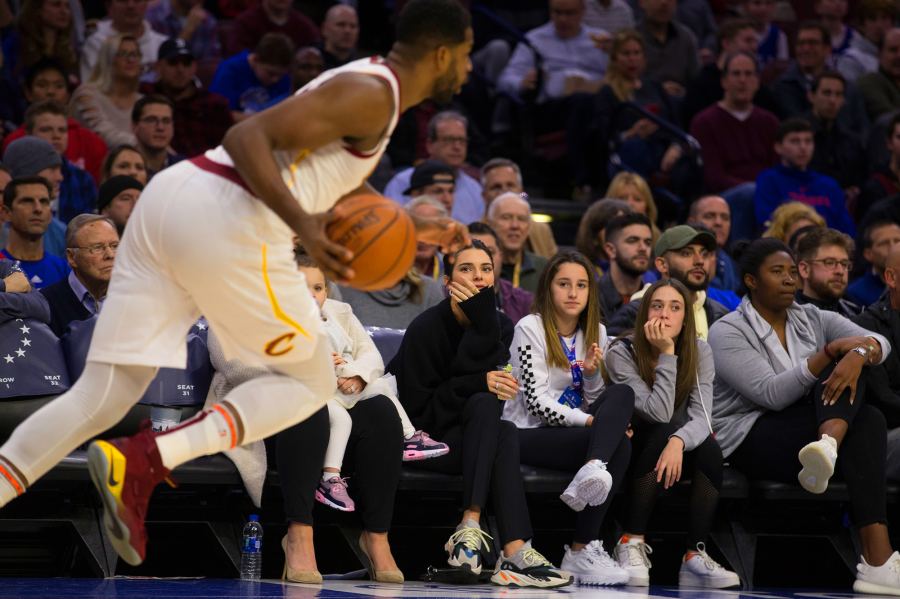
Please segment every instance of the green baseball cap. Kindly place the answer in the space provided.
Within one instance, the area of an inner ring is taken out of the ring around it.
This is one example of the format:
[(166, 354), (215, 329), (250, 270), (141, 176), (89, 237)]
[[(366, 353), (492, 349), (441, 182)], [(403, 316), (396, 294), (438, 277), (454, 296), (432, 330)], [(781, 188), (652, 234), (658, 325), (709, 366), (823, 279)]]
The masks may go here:
[(717, 242), (715, 237), (712, 233), (705, 231), (699, 231), (688, 225), (677, 225), (666, 230), (660, 237), (655, 246), (654, 251), (656, 256), (661, 256), (668, 251), (681, 249), (692, 243), (701, 243), (707, 250), (714, 251), (717, 249)]

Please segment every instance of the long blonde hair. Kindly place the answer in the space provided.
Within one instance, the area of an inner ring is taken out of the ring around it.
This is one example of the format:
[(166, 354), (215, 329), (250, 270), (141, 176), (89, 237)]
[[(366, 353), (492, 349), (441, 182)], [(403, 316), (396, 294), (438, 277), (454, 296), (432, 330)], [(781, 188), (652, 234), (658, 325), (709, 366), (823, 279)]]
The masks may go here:
[(769, 227), (763, 234), (762, 237), (767, 238), (775, 238), (787, 244), (789, 240), (785, 238), (790, 228), (800, 220), (808, 220), (817, 226), (824, 227), (826, 223), (823, 217), (811, 207), (803, 203), (794, 201), (785, 203), (781, 205), (773, 212)]
[(567, 369), (571, 366), (563, 351), (558, 338), (558, 327), (556, 321), (551, 286), (554, 278), (562, 265), (568, 263), (578, 264), (585, 269), (588, 279), (588, 302), (579, 316), (577, 328), (582, 331), (584, 347), (588, 348), (595, 343), (599, 343), (600, 317), (601, 312), (595, 273), (593, 266), (583, 255), (577, 252), (561, 252), (553, 257), (542, 272), (531, 310), (540, 316), (545, 333), (546, 353), (548, 366)]
[[(130, 41), (134, 43), (140, 53), (140, 45), (138, 41), (134, 36), (122, 34), (116, 34), (109, 37), (103, 44), (98, 52), (97, 60), (88, 82), (99, 89), (102, 93), (107, 94), (111, 91), (114, 77), (114, 62), (123, 42)], [(139, 84), (139, 80), (135, 80), (134, 85), (136, 91)]]
[(658, 210), (653, 197), (651, 189), (645, 179), (640, 175), (636, 173), (626, 171), (622, 171), (613, 177), (605, 193), (605, 197), (624, 200), (625, 190), (628, 186), (635, 189), (647, 207), (647, 211), (646, 215), (650, 221), (651, 225), (651, 230), (654, 244), (658, 240), (660, 233), (657, 224), (658, 214)]
[(616, 98), (621, 102), (632, 100), (634, 96), (634, 87), (630, 80), (626, 79), (616, 66), (616, 57), (623, 49), (626, 43), (634, 41), (640, 45), (642, 52), (646, 52), (646, 46), (642, 35), (634, 29), (623, 29), (616, 33), (613, 39), (610, 52), (610, 57), (606, 74), (603, 81), (611, 88)]

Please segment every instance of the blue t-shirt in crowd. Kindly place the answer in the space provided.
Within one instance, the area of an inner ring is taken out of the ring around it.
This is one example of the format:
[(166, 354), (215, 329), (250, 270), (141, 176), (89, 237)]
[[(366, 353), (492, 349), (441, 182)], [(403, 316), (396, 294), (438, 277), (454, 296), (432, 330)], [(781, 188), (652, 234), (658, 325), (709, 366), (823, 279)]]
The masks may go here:
[(17, 262), (19, 266), (29, 280), (33, 288), (38, 289), (48, 286), (58, 281), (66, 278), (70, 272), (70, 268), (66, 260), (51, 254), (45, 251), (42, 259), (37, 261), (30, 261), (20, 260), (11, 255), (6, 249), (2, 249), (0, 254), (7, 259)]
[(846, 207), (844, 192), (834, 178), (809, 170), (802, 171), (783, 165), (779, 165), (761, 172), (757, 179), (754, 199), (757, 223), (761, 225), (771, 218), (772, 212), (781, 204), (792, 201), (798, 201), (814, 208), (826, 221), (828, 227), (841, 231), (851, 236), (855, 236), (855, 224)]
[(848, 286), (846, 295), (848, 299), (864, 307), (869, 306), (877, 301), (881, 296), (885, 289), (885, 285), (881, 278), (870, 269), (863, 275), (855, 280)]
[(228, 99), (231, 110), (248, 113), (260, 112), (277, 101), (290, 93), (290, 78), (287, 74), (274, 84), (269, 86), (263, 86), (256, 76), (251, 67), (248, 59), (250, 52), (244, 51), (221, 62), (210, 86), (210, 91), (221, 95)]

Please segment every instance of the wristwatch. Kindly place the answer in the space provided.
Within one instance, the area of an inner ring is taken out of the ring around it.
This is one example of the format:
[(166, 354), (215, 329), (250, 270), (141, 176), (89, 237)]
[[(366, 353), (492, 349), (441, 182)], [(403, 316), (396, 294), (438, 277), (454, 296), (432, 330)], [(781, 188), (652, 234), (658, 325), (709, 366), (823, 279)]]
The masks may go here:
[(863, 346), (856, 346), (851, 351), (856, 353), (862, 356), (867, 363), (869, 362), (870, 348)]

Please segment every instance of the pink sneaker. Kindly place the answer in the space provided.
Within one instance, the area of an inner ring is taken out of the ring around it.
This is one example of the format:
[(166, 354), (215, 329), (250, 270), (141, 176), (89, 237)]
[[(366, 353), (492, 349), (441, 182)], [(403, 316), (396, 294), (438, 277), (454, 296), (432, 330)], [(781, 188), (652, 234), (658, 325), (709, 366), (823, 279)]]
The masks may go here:
[(433, 440), (426, 432), (419, 430), (414, 433), (414, 435), (404, 441), (403, 461), (415, 461), (428, 459), (438, 457), (449, 453), (450, 449), (446, 443)]
[(320, 480), (318, 487), (315, 493), (315, 499), (324, 504), (335, 509), (346, 512), (351, 512), (355, 510), (355, 503), (348, 494), (347, 490), (346, 479), (342, 478), (338, 476), (334, 476), (326, 482)]

